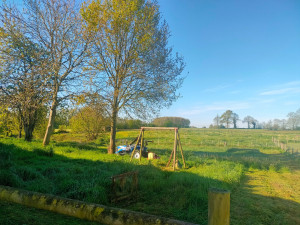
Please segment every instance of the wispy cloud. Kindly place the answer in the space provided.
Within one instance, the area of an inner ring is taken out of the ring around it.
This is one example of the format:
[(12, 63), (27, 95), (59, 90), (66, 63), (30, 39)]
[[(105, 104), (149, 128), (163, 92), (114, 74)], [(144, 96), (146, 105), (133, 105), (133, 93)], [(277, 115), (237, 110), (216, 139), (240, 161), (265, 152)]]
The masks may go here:
[(265, 96), (276, 95), (293, 94), (300, 93), (300, 81), (291, 81), (293, 82), (289, 82), (279, 85), (277, 85), (273, 87), (268, 90), (262, 92), (258, 95)]
[(278, 95), (288, 93), (293, 93), (298, 90), (299, 92), (300, 90), (299, 90), (295, 88), (284, 88), (282, 89), (278, 89), (267, 91), (260, 93), (260, 95)]

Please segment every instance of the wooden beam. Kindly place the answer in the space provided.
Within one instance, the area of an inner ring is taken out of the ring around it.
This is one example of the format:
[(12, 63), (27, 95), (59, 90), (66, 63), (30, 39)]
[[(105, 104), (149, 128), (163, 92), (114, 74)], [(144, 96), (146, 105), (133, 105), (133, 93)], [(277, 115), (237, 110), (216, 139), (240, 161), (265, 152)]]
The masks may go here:
[(177, 144), (177, 139), (178, 129), (175, 129), (175, 135), (174, 140), (175, 138), (174, 143), (174, 154), (173, 165), (173, 169), (175, 172), (176, 162), (176, 158)]
[(130, 161), (131, 162), (135, 151), (138, 144), (140, 140), (142, 133), (142, 129), (137, 139), (137, 141), (133, 151), (132, 150)]
[(173, 155), (174, 149), (173, 149), (170, 156), (169, 160), (166, 166), (168, 167), (171, 161)]
[(178, 127), (141, 127), (142, 130), (176, 130), (177, 129), (178, 131)]
[(177, 133), (178, 139), (178, 143), (181, 153), (184, 166), (184, 168), (186, 168), (185, 159), (184, 158), (183, 151), (180, 138), (179, 133), (180, 132)]

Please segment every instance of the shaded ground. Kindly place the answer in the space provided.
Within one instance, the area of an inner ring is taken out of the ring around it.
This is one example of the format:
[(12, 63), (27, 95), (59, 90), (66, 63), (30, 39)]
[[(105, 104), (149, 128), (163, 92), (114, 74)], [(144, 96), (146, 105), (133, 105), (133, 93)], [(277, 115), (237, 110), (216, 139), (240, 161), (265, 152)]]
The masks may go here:
[(41, 210), (24, 206), (7, 202), (0, 201), (0, 224), (3, 225), (102, 225), (99, 223), (82, 220), (76, 218), (63, 215), (43, 210)]

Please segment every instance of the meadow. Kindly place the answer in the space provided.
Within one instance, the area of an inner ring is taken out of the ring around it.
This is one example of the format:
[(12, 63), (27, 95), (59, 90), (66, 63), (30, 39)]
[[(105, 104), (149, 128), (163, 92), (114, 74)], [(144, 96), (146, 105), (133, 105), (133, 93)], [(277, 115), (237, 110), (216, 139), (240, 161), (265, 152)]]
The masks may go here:
[[(93, 142), (86, 142), (83, 134), (59, 133), (53, 135), (53, 140), (47, 148), (43, 147), (40, 140), (36, 140), (29, 143), (15, 138), (0, 138), (0, 184), (44, 193), (48, 193), (65, 197), (153, 214), (201, 224), (207, 224), (207, 198), (208, 190), (212, 187), (226, 189), (231, 191), (231, 224), (300, 224), (300, 159), (299, 155), (300, 143), (300, 131), (279, 131), (236, 129), (189, 129), (179, 129), (179, 131), (187, 168), (179, 168), (174, 172), (171, 167), (166, 167), (174, 142), (174, 133), (170, 131), (145, 131), (145, 140), (153, 140), (147, 146), (149, 150), (159, 155), (161, 159), (151, 160), (144, 159), (130, 161), (130, 156), (107, 155), (107, 133)], [(111, 176), (130, 171), (139, 171), (139, 183), (137, 196), (135, 201), (110, 203)], [(117, 145), (128, 144), (139, 134), (139, 130), (121, 130), (117, 132)], [(287, 149), (281, 149), (278, 142), (286, 144)], [(0, 203), (0, 210), (4, 209), (6, 203)]]

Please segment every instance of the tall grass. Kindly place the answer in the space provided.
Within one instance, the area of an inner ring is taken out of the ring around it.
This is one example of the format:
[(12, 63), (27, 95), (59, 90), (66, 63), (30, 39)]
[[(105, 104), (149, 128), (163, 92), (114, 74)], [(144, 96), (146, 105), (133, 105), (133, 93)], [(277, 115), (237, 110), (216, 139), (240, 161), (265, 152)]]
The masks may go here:
[[(42, 192), (85, 201), (120, 207), (126, 207), (130, 209), (174, 218), (202, 224), (207, 223), (207, 194), (210, 187), (229, 189), (233, 192), (239, 188), (246, 171), (254, 169), (283, 173), (290, 171), (289, 164), (285, 164), (287, 160), (296, 160), (276, 147), (272, 141), (273, 132), (263, 131), (233, 130), (187, 129), (180, 129), (181, 140), (188, 169), (179, 169), (174, 172), (165, 167), (173, 148), (174, 136), (173, 132), (157, 131), (159, 132), (150, 131), (145, 133), (146, 139), (153, 140), (153, 143), (149, 143), (148, 148), (159, 155), (160, 159), (152, 161), (145, 159), (140, 162), (134, 161), (130, 163), (129, 156), (107, 155), (107, 145), (100, 145), (107, 142), (102, 140), (86, 143), (73, 141), (77, 139), (71, 134), (64, 134), (64, 140), (58, 135), (54, 136), (55, 141), (51, 142), (49, 147), (43, 148), (41, 141), (35, 141), (28, 143), (21, 140), (9, 138), (0, 139), (0, 184), (23, 188), (27, 190)], [(139, 171), (139, 189), (136, 202), (130, 203), (110, 203), (111, 176), (129, 171)], [(138, 134), (139, 130), (131, 130), (117, 132), (117, 144), (123, 144), (131, 142)]]

